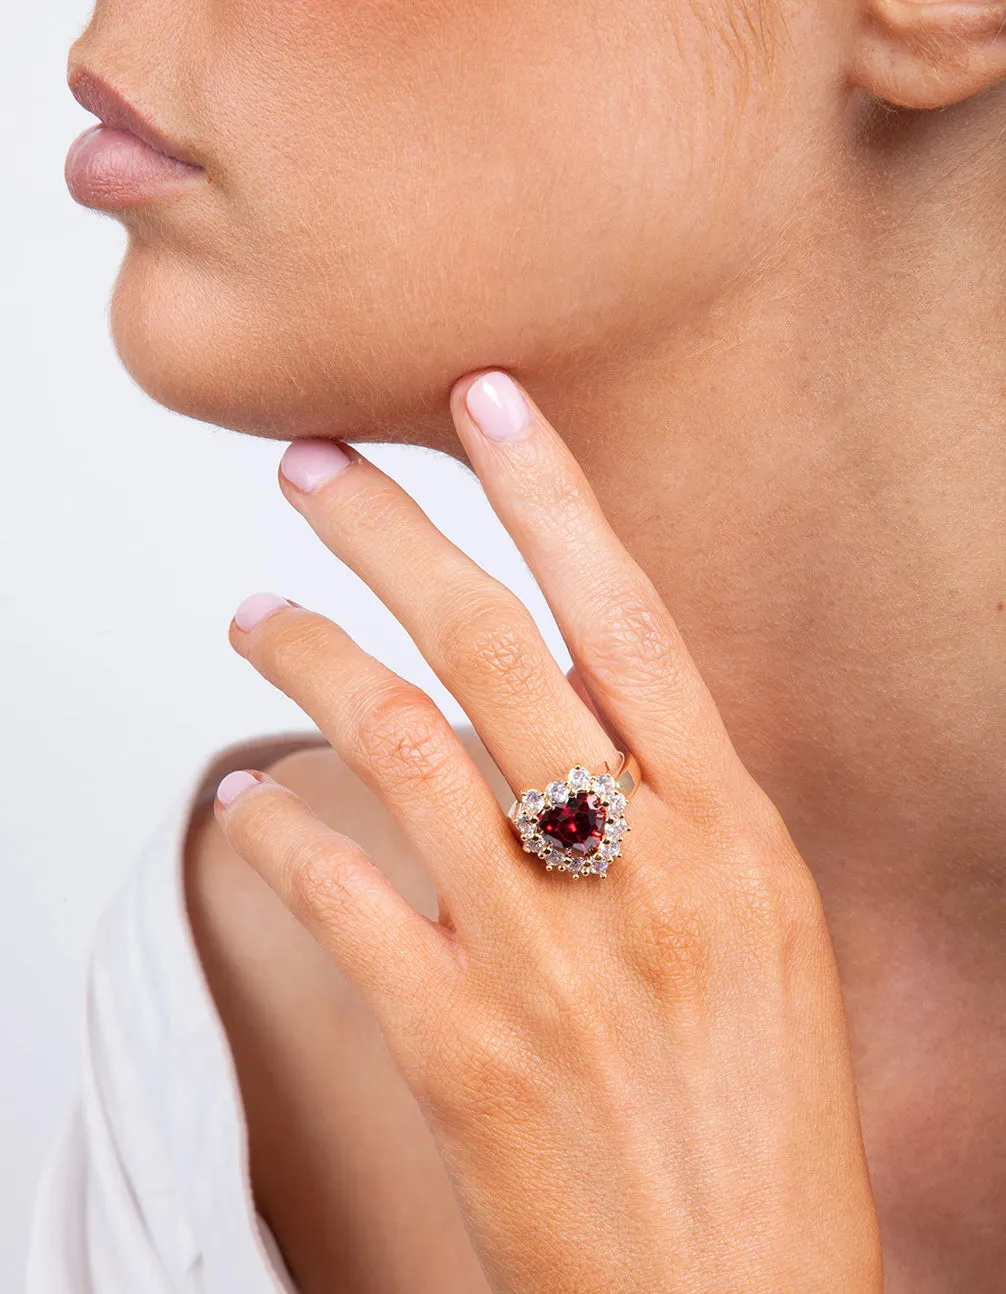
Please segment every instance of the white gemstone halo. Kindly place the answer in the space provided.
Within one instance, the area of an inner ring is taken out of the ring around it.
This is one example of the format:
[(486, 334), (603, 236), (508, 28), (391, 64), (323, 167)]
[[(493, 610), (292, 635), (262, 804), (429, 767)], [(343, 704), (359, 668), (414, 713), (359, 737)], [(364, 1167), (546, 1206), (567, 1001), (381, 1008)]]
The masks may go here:
[(621, 792), (614, 776), (608, 772), (593, 774), (583, 766), (575, 765), (566, 776), (549, 782), (543, 791), (535, 788), (525, 790), (512, 807), (509, 815), (525, 852), (538, 856), (548, 870), (564, 870), (574, 877), (589, 874), (607, 876), (609, 864), (620, 855), (624, 836), (630, 829), (625, 819), (626, 797)]

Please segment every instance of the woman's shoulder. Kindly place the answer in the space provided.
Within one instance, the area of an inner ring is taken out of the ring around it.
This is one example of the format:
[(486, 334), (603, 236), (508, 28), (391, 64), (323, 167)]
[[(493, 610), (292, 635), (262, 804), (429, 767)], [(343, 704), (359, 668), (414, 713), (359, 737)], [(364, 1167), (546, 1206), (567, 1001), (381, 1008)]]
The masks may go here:
[[(252, 979), (262, 988), (259, 1001), (303, 983), (316, 991), (328, 972), (318, 949), (252, 869), (228, 849), (211, 810), (216, 786), (225, 773), (247, 766), (267, 771), (302, 796), (324, 821), (358, 841), (417, 908), (435, 917), (438, 897), (405, 834), (369, 789), (315, 731), (281, 733), (230, 743), (207, 758), (181, 786), (150, 833), (146, 849), (102, 922), (92, 953), (80, 1102), (39, 1198), (32, 1247), (31, 1294), (122, 1288), (157, 1290), (241, 1289), (248, 1294), (274, 1294), (294, 1288), (252, 1203), (246, 1125), (232, 1044), (243, 1042), (239, 1006)], [(510, 794), (478, 736), (468, 726), (457, 729), (460, 741), (504, 802)]]

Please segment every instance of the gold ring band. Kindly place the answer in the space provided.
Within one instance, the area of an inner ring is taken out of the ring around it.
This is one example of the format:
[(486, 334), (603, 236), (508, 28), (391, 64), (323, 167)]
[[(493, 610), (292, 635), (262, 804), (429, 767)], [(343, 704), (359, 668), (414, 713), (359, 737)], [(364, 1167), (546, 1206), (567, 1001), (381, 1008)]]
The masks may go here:
[(615, 770), (611, 770), (607, 761), (605, 766), (614, 776), (616, 784), (625, 796), (626, 800), (630, 800), (642, 781), (639, 763), (631, 753), (616, 752), (619, 760)]

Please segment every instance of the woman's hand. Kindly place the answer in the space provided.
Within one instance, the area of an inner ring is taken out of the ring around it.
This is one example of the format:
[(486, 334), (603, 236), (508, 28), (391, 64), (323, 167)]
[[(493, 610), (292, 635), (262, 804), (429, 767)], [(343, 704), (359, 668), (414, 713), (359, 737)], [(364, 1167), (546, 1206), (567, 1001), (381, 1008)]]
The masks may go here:
[(363, 577), (399, 619), (465, 710), (515, 793), (561, 778), (576, 764), (598, 771), (623, 748), (638, 756), (644, 782), (625, 812), (632, 829), (607, 876), (570, 877), (523, 851), (492, 792), (434, 702), (359, 649), (336, 625), (305, 609), (260, 594), (243, 605), (230, 628), (233, 646), (312, 717), (344, 761), (378, 792), (438, 887), (440, 922), (418, 915), (355, 843), (323, 826), (297, 797), (261, 774), (232, 773), (220, 786), (215, 812), (231, 844), (267, 879), (367, 999), (437, 1141), (490, 1286), (501, 1294), (751, 1294), (874, 1293), (882, 1284), (876, 1222), (860, 1133), (840, 988), (817, 891), (777, 812), (741, 764), (669, 613), (607, 524), (583, 475), (560, 439), (507, 375), (490, 373), (456, 383), (450, 403), (460, 437), (494, 507), (522, 551), (548, 599), (597, 714), (568, 683), (524, 606), (441, 535), (403, 490), (358, 455), (329, 442), (295, 441), (282, 461), (282, 489), (332, 551)]

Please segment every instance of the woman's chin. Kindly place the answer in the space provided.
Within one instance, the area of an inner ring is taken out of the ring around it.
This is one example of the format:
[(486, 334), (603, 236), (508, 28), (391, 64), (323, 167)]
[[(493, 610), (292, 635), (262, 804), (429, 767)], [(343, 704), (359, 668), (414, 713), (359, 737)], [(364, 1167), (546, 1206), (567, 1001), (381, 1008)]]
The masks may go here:
[(382, 382), (371, 367), (369, 350), (351, 330), (348, 345), (335, 329), (325, 352), (332, 361), (320, 362), (317, 333), (299, 345), (292, 327), (259, 303), (235, 302), (225, 282), (210, 283), (160, 259), (154, 266), (128, 253), (117, 278), (110, 306), (111, 333), (118, 356), (133, 379), (156, 402), (187, 417), (255, 436), (286, 440), (310, 436), (338, 437), (361, 442), (396, 442), (420, 444), (454, 453), (458, 448), (449, 413), (448, 394), (456, 373), (446, 366), (447, 378), (416, 371), (405, 382), (400, 364), (392, 381)]
[[(320, 430), (318, 413), (292, 381), (283, 382), (283, 368), (278, 356), (266, 346), (252, 323), (253, 312), (240, 321), (222, 294), (201, 293), (189, 282), (179, 282), (166, 265), (160, 265), (156, 274), (146, 273), (127, 256), (117, 279), (110, 306), (110, 322), (113, 344), (127, 372), (154, 401), (185, 416), (253, 435), (286, 439)], [(332, 402), (325, 411), (325, 435), (343, 434), (338, 403)]]

